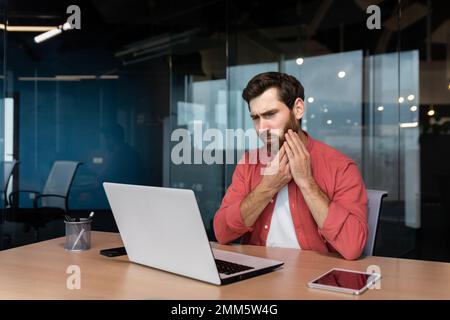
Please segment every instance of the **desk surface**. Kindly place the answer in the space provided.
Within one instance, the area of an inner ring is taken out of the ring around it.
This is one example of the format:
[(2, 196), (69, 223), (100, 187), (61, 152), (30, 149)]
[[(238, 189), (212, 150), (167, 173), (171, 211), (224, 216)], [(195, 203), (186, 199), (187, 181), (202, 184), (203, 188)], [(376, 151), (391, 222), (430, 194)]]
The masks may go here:
[[(92, 232), (92, 249), (85, 252), (68, 252), (64, 250), (64, 238), (59, 238), (0, 252), (0, 299), (450, 299), (450, 263), (445, 263), (377, 257), (370, 257), (355, 261), (346, 261), (334, 255), (325, 255), (310, 251), (252, 246), (224, 246), (213, 244), (217, 248), (285, 261), (283, 269), (260, 276), (220, 287), (128, 262), (127, 257), (107, 258), (99, 255), (99, 249), (122, 246), (120, 235), (114, 233)], [(379, 265), (382, 274), (381, 289), (369, 290), (359, 297), (344, 294), (311, 289), (306, 286), (307, 282), (334, 267), (365, 271), (369, 265)], [(81, 290), (68, 290), (65, 284), (69, 275), (65, 273), (69, 265), (78, 265), (81, 270)]]

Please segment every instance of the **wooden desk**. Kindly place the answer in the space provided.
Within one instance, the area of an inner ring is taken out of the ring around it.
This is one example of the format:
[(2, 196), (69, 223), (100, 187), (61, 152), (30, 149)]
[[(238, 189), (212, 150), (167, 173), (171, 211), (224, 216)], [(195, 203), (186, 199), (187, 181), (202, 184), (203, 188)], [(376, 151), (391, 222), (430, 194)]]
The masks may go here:
[[(221, 287), (212, 285), (128, 262), (127, 257), (107, 258), (100, 255), (98, 250), (122, 245), (119, 235), (112, 233), (92, 232), (92, 249), (85, 252), (68, 252), (64, 250), (64, 237), (0, 252), (0, 299), (450, 299), (450, 264), (446, 263), (375, 257), (366, 258), (356, 261), (347, 261), (333, 255), (324, 255), (309, 251), (249, 246), (227, 246), (213, 245), (220, 248), (285, 261), (284, 268), (271, 273)], [(380, 265), (382, 275), (381, 290), (369, 290), (360, 297), (306, 288), (306, 284), (310, 280), (333, 267), (338, 267), (365, 271), (368, 265)], [(66, 270), (69, 265), (78, 265), (81, 269), (81, 290), (68, 290), (66, 286), (67, 277)]]

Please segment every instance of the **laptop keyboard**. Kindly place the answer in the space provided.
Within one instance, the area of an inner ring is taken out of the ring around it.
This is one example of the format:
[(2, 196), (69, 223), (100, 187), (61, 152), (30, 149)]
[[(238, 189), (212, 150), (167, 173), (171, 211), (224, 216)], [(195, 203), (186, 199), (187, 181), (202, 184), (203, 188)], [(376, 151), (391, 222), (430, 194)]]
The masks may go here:
[(221, 273), (228, 275), (248, 270), (254, 269), (255, 268), (251, 267), (226, 261), (215, 259), (216, 264), (218, 269), (218, 272)]

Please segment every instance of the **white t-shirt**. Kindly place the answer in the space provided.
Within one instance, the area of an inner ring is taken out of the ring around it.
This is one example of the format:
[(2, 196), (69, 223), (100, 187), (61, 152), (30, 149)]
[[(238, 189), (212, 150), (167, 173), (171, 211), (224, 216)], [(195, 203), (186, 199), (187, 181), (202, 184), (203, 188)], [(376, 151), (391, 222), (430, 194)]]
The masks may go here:
[(278, 193), (277, 198), (266, 243), (266, 246), (271, 247), (275, 247), (292, 248), (301, 249), (296, 235), (289, 204), (289, 200), (288, 187), (286, 184)]

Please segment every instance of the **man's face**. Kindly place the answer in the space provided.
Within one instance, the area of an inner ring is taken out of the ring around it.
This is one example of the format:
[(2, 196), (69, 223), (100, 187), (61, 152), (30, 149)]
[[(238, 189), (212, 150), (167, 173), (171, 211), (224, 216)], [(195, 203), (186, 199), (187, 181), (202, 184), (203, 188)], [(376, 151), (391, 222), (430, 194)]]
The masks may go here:
[(278, 147), (281, 147), (285, 140), (284, 135), (290, 128), (295, 132), (299, 132), (299, 121), (294, 114), (294, 110), (289, 109), (279, 98), (278, 95), (277, 88), (270, 88), (259, 96), (251, 100), (249, 104), (250, 108), (250, 113), (255, 129), (267, 148), (271, 148), (271, 143), (277, 139), (279, 143)]

